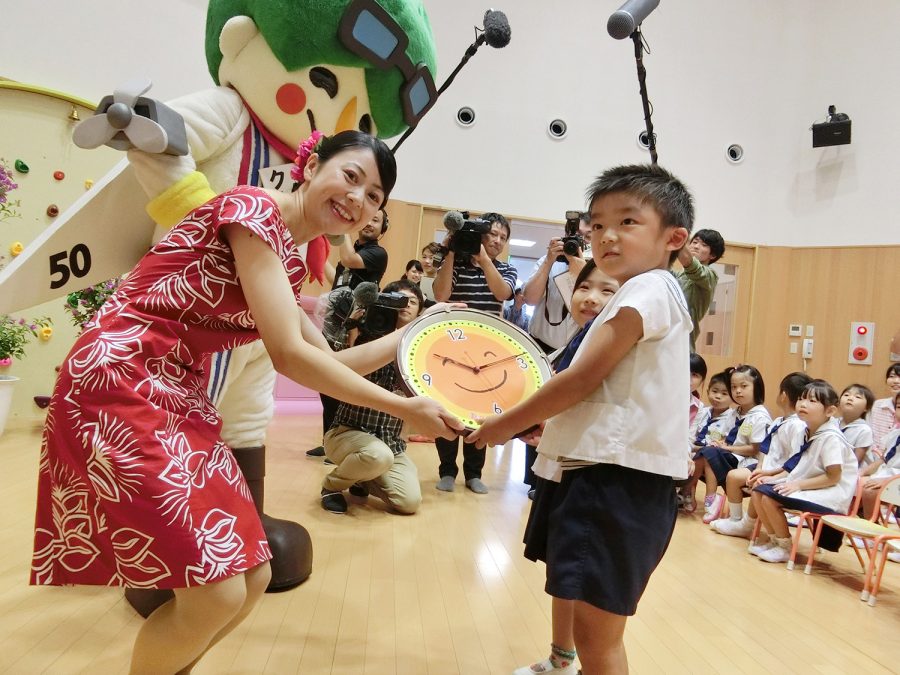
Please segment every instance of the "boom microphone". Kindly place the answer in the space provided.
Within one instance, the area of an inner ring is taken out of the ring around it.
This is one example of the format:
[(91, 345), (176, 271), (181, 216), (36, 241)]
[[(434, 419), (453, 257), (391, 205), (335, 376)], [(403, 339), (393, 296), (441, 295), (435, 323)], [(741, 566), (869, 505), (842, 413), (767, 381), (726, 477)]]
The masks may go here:
[(506, 15), (501, 11), (497, 11), (490, 9), (485, 13), (483, 23), (485, 40), (491, 47), (498, 48), (503, 48), (509, 44), (511, 37), (511, 29)]
[(608, 18), (607, 29), (609, 35), (615, 39), (624, 39), (630, 36), (650, 13), (659, 5), (659, 0), (628, 0)]
[(353, 298), (354, 306), (358, 308), (363, 308), (368, 307), (377, 301), (379, 293), (377, 285), (373, 282), (361, 282), (353, 291)]
[(464, 222), (464, 218), (461, 212), (455, 210), (451, 210), (444, 215), (443, 222), (444, 226), (451, 235), (463, 228)]

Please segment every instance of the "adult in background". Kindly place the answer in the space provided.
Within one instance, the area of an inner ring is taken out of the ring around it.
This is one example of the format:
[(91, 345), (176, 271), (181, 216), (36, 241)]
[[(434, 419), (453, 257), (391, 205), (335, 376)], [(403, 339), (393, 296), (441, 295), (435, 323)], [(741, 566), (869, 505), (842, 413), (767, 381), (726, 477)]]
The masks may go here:
[[(553, 237), (548, 244), (547, 253), (537, 261), (531, 276), (523, 288), (524, 302), (535, 307), (529, 323), (529, 332), (543, 350), (549, 354), (565, 346), (579, 327), (571, 317), (565, 298), (571, 297), (571, 290), (564, 294), (559, 287), (572, 285), (586, 263), (585, 251), (589, 249), (592, 234), (589, 213), (580, 212), (577, 221), (577, 232), (584, 242), (584, 248), (579, 247), (578, 253), (574, 255), (565, 252), (563, 238)], [(532, 466), (537, 457), (536, 446), (526, 444), (524, 477), (523, 481), (529, 486), (529, 496), (533, 497), (535, 483)]]
[(695, 352), (695, 343), (700, 331), (699, 324), (708, 311), (713, 298), (718, 279), (717, 273), (710, 266), (720, 259), (725, 251), (725, 241), (718, 231), (710, 229), (701, 229), (695, 233), (686, 247), (679, 251), (678, 260), (682, 267), (682, 271), (674, 273), (678, 280), (687, 301), (693, 327), (690, 336), (690, 351)]
[[(435, 278), (433, 289), (436, 300), (466, 303), (467, 307), (485, 311), (500, 316), (504, 302), (513, 296), (518, 274), (513, 266), (497, 260), (510, 236), (510, 227), (506, 218), (499, 213), (491, 212), (482, 215), (482, 219), (489, 222), (491, 226), (490, 232), (483, 234), (480, 250), (477, 254), (458, 258), (452, 249), (450, 239), (444, 243), (449, 249)], [(435, 442), (440, 460), (438, 490), (453, 491), (458, 473), (457, 459), (459, 439), (450, 440), (437, 438)], [(486, 456), (485, 452), (468, 443), (463, 443), (463, 469), (466, 487), (478, 494), (488, 493), (488, 487), (480, 480)]]

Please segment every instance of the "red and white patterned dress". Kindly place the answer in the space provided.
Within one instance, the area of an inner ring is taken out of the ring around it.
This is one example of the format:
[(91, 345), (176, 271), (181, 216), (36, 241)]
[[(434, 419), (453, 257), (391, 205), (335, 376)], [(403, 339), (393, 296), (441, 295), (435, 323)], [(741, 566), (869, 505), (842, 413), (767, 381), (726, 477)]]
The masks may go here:
[(196, 209), (166, 235), (140, 262), (75, 343), (61, 369), (51, 401), (41, 451), (31, 584), (85, 584), (167, 589), (193, 586), (221, 580), (245, 571), (272, 558), (250, 492), (231, 452), (220, 438), (221, 419), (206, 394), (204, 370), (212, 353), (249, 343), (259, 337), (239, 284), (231, 248), (218, 236), (221, 225), (238, 222), (267, 243), (279, 257), (297, 295), (308, 270), (275, 204), (262, 189), (238, 186)]

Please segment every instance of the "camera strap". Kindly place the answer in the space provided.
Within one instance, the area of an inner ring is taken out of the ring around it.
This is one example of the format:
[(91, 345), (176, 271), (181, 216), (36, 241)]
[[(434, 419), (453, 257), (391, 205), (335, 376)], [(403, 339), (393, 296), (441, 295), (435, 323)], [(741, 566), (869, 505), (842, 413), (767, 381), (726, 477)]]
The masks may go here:
[(557, 322), (553, 322), (549, 317), (549, 312), (548, 308), (550, 292), (550, 286), (551, 278), (548, 276), (545, 292), (545, 298), (543, 311), (545, 320), (550, 326), (555, 327), (563, 323), (566, 319), (569, 313), (568, 307), (566, 305), (564, 301), (560, 320)]

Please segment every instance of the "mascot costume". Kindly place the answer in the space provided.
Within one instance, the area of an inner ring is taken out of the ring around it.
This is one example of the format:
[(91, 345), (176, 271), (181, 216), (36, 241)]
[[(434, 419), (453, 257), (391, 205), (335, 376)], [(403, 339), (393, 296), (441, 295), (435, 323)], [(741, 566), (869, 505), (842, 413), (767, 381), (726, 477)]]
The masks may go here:
[[(434, 102), (435, 45), (422, 0), (248, 0), (209, 0), (206, 29), (206, 52), (209, 71), (217, 87), (177, 99), (167, 104), (184, 118), (189, 153), (181, 156), (134, 151), (59, 218), (53, 232), (44, 232), (32, 245), (32, 254), (21, 256), (0, 275), (0, 284), (9, 302), (36, 304), (130, 269), (154, 240), (198, 205), (241, 183), (291, 191), (290, 167), (300, 142), (317, 130), (329, 135), (353, 128), (382, 137), (391, 137), (416, 124)], [(212, 357), (208, 393), (223, 417), (222, 438), (232, 449), (260, 512), (273, 555), (270, 591), (285, 590), (303, 582), (311, 573), (312, 547), (308, 532), (298, 524), (262, 515), (266, 430), (274, 411), (275, 372), (261, 341)], [(74, 279), (47, 281), (45, 253), (54, 249), (73, 250), (72, 245), (93, 251), (93, 269)], [(126, 589), (127, 600), (145, 617), (173, 595), (170, 590)], [(310, 242), (305, 253), (311, 277), (321, 282), (328, 253), (328, 242), (323, 237)], [(132, 223), (128, 231), (117, 230), (111, 244), (111, 223)], [(371, 41), (351, 50), (346, 45), (367, 34)]]
[[(406, 129), (400, 92), (405, 80), (399, 69), (381, 70), (348, 51), (338, 39), (338, 26), (350, 3), (345, 0), (210, 0), (206, 28), (206, 54), (211, 77), (220, 86), (170, 102), (169, 106), (184, 117), (191, 154), (180, 157), (129, 151), (129, 160), (150, 201), (146, 209), (159, 228), (168, 229), (180, 221), (189, 211), (237, 184), (291, 189), (289, 166), (301, 141), (317, 130), (329, 135), (352, 128), (388, 138)], [(273, 555), (270, 591), (285, 590), (303, 582), (311, 572), (312, 548), (308, 533), (299, 524), (263, 515), (266, 429), (273, 416), (276, 373), (261, 341), (212, 357), (208, 394), (223, 418), (222, 437), (234, 453), (259, 509)], [(406, 53), (414, 63), (425, 63), (432, 73), (435, 67), (434, 39), (421, 0), (378, 0), (410, 40)], [(321, 283), (329, 246), (323, 237), (309, 243), (306, 256), (311, 276)], [(163, 591), (127, 591), (128, 599), (145, 616), (168, 597)]]

